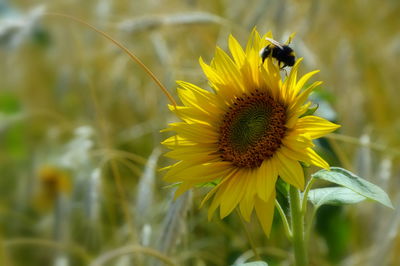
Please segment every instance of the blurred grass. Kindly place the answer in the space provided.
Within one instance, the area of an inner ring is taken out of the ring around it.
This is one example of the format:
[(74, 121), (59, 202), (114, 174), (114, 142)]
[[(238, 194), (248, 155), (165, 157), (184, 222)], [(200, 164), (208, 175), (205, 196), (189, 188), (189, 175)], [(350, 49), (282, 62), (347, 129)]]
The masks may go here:
[[(327, 157), (332, 165), (342, 165), (383, 187), (390, 195), (397, 209), (390, 211), (371, 203), (363, 203), (357, 207), (334, 207), (318, 214), (317, 229), (310, 244), (312, 265), (400, 265), (397, 254), (400, 244), (399, 176), (400, 126), (398, 59), (400, 55), (400, 2), (395, 0), (317, 1), (274, 0), (230, 1), (109, 1), (0, 1), (0, 207), (0, 265), (90, 265), (104, 261), (104, 265), (153, 265), (158, 261), (154, 256), (179, 265), (229, 265), (249, 255), (251, 248), (240, 220), (235, 214), (222, 221), (207, 222), (206, 209), (198, 209), (199, 203), (207, 188), (200, 189), (178, 201), (172, 201), (172, 188), (167, 188), (156, 169), (171, 163), (164, 158), (154, 159), (165, 136), (158, 131), (175, 119), (166, 109), (167, 99), (143, 71), (111, 43), (89, 29), (63, 18), (41, 16), (40, 4), (48, 11), (73, 15), (91, 23), (108, 33), (128, 47), (150, 68), (175, 96), (175, 80), (185, 80), (207, 88), (207, 82), (198, 64), (200, 55), (207, 61), (212, 58), (216, 43), (225, 49), (230, 32), (243, 44), (254, 25), (262, 32), (271, 30), (277, 40), (284, 40), (292, 32), (297, 32), (293, 46), (298, 55), (305, 58), (302, 72), (320, 68), (318, 78), (325, 83), (313, 96), (320, 105), (319, 114), (341, 124), (341, 131), (319, 142), (319, 152)], [(280, 221), (276, 219), (270, 239), (265, 239), (255, 221), (246, 226), (261, 255), (271, 265), (287, 265), (291, 263), (289, 244), (285, 238)], [(47, 165), (69, 172), (73, 189), (69, 194), (59, 195), (51, 209), (45, 211), (33, 204), (40, 191), (40, 170)]]

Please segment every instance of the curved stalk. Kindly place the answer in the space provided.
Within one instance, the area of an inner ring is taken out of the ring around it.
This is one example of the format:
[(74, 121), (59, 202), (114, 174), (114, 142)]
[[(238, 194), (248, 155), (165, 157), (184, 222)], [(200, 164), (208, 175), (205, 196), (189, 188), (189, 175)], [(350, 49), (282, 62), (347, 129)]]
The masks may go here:
[(285, 234), (290, 241), (292, 240), (292, 232), (289, 225), (287, 218), (283, 210), (278, 201), (278, 200), (275, 199), (275, 204), (282, 220)]
[(147, 73), (150, 77), (160, 88), (167, 97), (171, 104), (175, 107), (176, 107), (176, 102), (172, 96), (161, 82), (147, 66), (135, 55), (127, 48), (119, 42), (112, 38), (111, 36), (104, 32), (98, 29), (92, 25), (80, 19), (70, 15), (59, 13), (51, 12), (47, 12), (49, 13), (45, 13), (45, 15), (52, 16), (64, 17), (84, 25), (90, 28), (104, 37), (120, 48), (123, 51), (136, 63)]
[(308, 194), (313, 185), (316, 180), (312, 176), (311, 178), (307, 184), (307, 185), (303, 194), (302, 203), (301, 211), (303, 215), (305, 215), (307, 208)]

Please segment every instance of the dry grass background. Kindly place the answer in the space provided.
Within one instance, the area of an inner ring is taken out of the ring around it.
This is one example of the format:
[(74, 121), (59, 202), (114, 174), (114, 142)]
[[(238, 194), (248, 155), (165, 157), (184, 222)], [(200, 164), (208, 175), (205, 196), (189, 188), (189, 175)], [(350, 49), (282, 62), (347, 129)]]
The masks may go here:
[[(310, 258), (313, 265), (399, 265), (400, 183), (399, 169), (400, 145), (400, 77), (399, 73), (400, 43), (400, 2), (396, 0), (313, 1), (275, 0), (230, 1), (226, 0), (118, 1), (105, 0), (0, 1), (0, 265), (118, 265), (231, 265), (252, 257), (249, 237), (269, 265), (291, 265), (290, 245), (285, 238), (280, 220), (276, 219), (270, 240), (265, 238), (256, 221), (244, 227), (235, 213), (224, 220), (207, 221), (206, 208), (198, 209), (199, 203), (207, 188), (199, 189), (172, 202), (172, 188), (167, 188), (157, 169), (171, 162), (159, 155), (164, 151), (159, 143), (167, 136), (158, 131), (176, 119), (166, 110), (167, 99), (145, 73), (110, 42), (86, 27), (61, 17), (42, 16), (43, 12), (57, 12), (76, 16), (103, 30), (125, 45), (147, 65), (175, 96), (175, 80), (186, 80), (207, 88), (207, 82), (198, 64), (199, 55), (208, 61), (212, 58), (216, 44), (226, 49), (228, 36), (231, 32), (243, 45), (254, 25), (261, 32), (271, 30), (277, 40), (285, 40), (291, 32), (298, 32), (292, 44), (298, 55), (305, 58), (302, 72), (320, 68), (318, 79), (325, 83), (312, 97), (320, 106), (320, 115), (340, 123), (343, 128), (319, 142), (320, 151), (334, 165), (345, 167), (381, 186), (389, 193), (395, 206), (394, 211), (369, 202), (354, 206), (322, 208), (317, 216), (316, 229), (310, 244)], [(44, 169), (52, 169), (50, 174), (43, 174)]]

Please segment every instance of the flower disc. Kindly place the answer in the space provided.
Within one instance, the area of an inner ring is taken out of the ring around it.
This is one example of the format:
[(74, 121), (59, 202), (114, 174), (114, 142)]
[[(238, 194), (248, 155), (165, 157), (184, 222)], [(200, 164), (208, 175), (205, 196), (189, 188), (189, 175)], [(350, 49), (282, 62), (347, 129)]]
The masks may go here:
[(234, 104), (230, 107), (228, 112), (224, 115), (223, 122), (220, 128), (220, 137), (218, 141), (220, 156), (223, 160), (232, 162), (235, 166), (252, 168), (261, 166), (263, 160), (270, 158), (280, 146), (286, 131), (285, 125), (286, 121), (286, 109), (283, 104), (275, 100), (267, 93), (257, 90), (250, 94), (245, 94), (235, 100)]

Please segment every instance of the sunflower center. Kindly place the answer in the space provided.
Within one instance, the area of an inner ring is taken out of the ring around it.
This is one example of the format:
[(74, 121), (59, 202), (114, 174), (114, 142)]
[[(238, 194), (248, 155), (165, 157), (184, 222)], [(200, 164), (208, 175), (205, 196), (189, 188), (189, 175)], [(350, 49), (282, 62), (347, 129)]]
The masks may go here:
[(286, 124), (286, 109), (283, 104), (275, 100), (267, 93), (256, 90), (255, 92), (238, 97), (228, 111), (224, 116), (220, 129), (220, 133), (218, 145), (221, 158), (226, 161), (231, 161), (235, 166), (252, 168), (259, 167), (264, 160), (270, 158), (280, 146), (285, 135), (286, 131), (285, 122)]

